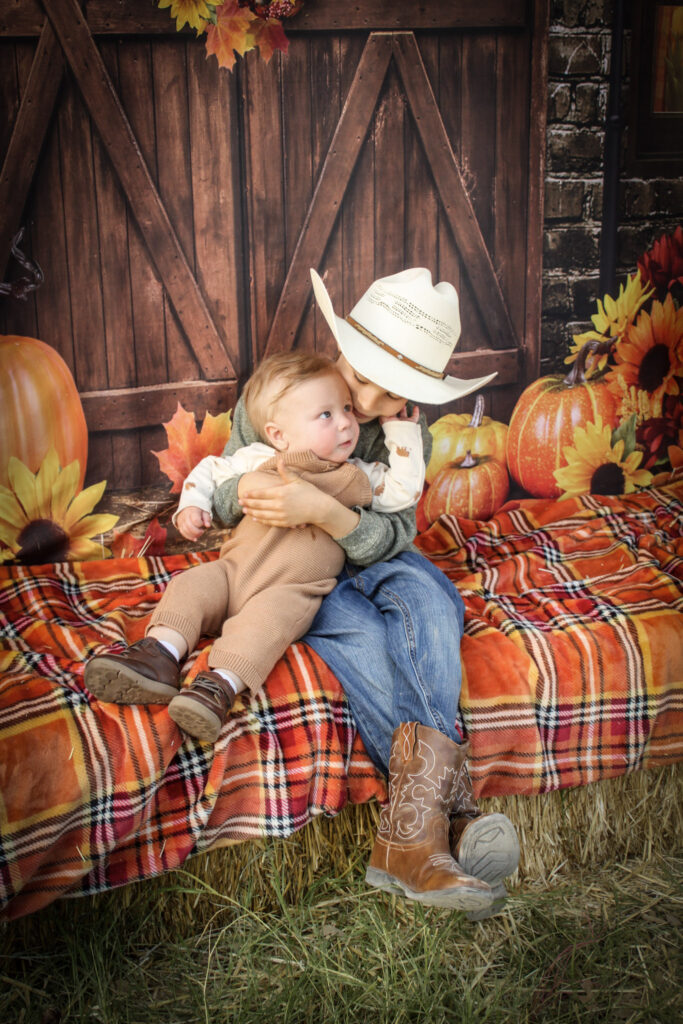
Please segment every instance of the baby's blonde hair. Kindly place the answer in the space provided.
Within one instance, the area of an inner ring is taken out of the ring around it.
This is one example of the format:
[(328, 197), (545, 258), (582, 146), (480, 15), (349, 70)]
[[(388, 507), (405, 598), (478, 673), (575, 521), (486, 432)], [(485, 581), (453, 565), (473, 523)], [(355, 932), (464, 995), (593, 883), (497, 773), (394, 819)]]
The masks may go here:
[(265, 424), (274, 418), (277, 404), (289, 391), (310, 379), (326, 374), (337, 373), (334, 363), (328, 357), (305, 351), (290, 351), (276, 354), (265, 359), (255, 370), (245, 385), (242, 396), (248, 417), (257, 434), (263, 439)]

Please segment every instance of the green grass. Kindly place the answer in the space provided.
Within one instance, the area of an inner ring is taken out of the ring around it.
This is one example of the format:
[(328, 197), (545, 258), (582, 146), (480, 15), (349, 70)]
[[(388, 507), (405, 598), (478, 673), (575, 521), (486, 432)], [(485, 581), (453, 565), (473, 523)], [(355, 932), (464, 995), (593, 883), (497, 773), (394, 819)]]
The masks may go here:
[[(556, 881), (553, 888), (529, 886), (513, 894), (502, 916), (472, 925), (461, 915), (418, 906), (366, 889), (359, 864), (343, 880), (320, 879), (294, 907), (282, 895), (282, 880), (266, 847), (260, 856), (274, 890), (276, 910), (258, 913), (250, 910), (248, 895), (213, 892), (189, 871), (176, 873), (165, 881), (87, 900), (60, 901), (41, 913), (5, 926), (0, 933), (0, 1021), (4, 1024), (73, 1024), (92, 1021), (107, 1024), (247, 1024), (281, 1022), (288, 1024), (411, 1024), (415, 1022), (609, 1022), (671, 1024), (680, 1012), (681, 928), (683, 921), (683, 862), (673, 859), (637, 863)], [(192, 912), (208, 923), (193, 930)]]

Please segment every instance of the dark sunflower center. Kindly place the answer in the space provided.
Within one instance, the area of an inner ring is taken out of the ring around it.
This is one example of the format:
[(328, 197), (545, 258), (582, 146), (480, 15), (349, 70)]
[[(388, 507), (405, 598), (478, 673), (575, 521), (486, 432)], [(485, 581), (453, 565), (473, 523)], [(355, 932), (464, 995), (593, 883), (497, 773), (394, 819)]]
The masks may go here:
[(665, 345), (659, 344), (652, 347), (645, 355), (640, 365), (638, 373), (638, 387), (651, 393), (657, 390), (669, 373), (671, 366), (669, 348)]
[(623, 494), (625, 489), (625, 477), (621, 467), (613, 463), (607, 463), (600, 466), (593, 474), (591, 478), (590, 493), (598, 495), (614, 495)]
[(24, 564), (39, 564), (43, 562), (53, 562), (65, 560), (67, 556), (69, 547), (69, 536), (61, 527), (51, 520), (45, 519), (38, 519), (30, 522), (20, 533), (18, 539), (20, 550), (18, 554), (18, 560)]

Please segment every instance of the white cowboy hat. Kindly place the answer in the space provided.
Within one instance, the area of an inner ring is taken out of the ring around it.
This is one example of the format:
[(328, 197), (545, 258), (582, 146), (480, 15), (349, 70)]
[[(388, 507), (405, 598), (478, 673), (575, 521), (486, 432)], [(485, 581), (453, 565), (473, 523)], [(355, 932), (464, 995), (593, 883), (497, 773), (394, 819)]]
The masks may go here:
[(316, 300), (345, 358), (358, 373), (390, 392), (415, 402), (443, 404), (465, 396), (487, 384), (496, 376), (496, 372), (477, 379), (463, 380), (445, 374), (445, 368), (460, 336), (459, 302), (456, 290), (449, 282), (441, 282), (433, 286), (430, 270), (423, 268), (411, 268), (394, 275), (379, 279), (370, 286), (345, 319), (336, 316), (328, 293), (322, 280), (315, 270), (310, 270)]

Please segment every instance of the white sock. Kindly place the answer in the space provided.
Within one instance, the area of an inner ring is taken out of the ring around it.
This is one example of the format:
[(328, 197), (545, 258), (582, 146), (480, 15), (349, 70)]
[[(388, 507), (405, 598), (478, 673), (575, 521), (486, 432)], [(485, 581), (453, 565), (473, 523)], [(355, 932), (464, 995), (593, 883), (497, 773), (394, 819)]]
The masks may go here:
[(169, 642), (165, 640), (158, 640), (157, 638), (153, 638), (163, 647), (174, 657), (177, 662), (180, 662), (180, 652), (174, 645)]
[(237, 675), (223, 668), (215, 668), (212, 670), (219, 675), (229, 683), (235, 694), (239, 693), (245, 689), (245, 685)]

